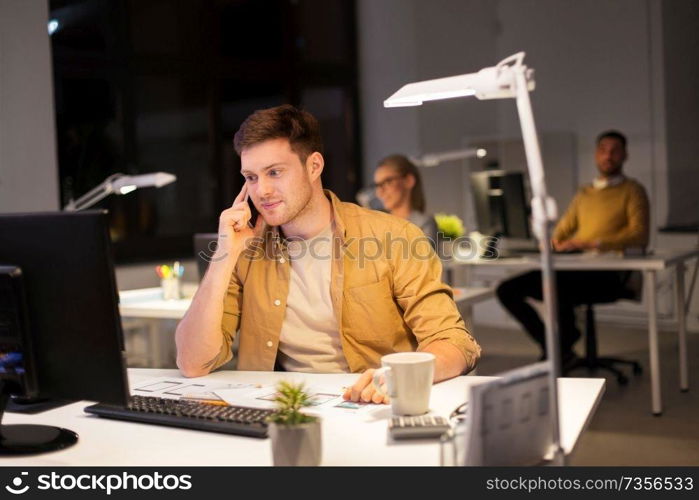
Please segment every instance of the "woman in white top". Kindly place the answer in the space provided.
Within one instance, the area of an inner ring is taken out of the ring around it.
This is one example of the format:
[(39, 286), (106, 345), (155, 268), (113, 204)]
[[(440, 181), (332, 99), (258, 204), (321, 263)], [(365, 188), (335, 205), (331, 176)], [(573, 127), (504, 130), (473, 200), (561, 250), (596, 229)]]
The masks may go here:
[(425, 198), (421, 178), (417, 168), (406, 156), (396, 154), (387, 157), (380, 161), (374, 175), (374, 186), (378, 197), (387, 211), (393, 215), (409, 220), (422, 229), (425, 234), (436, 247), (437, 239), (437, 225), (433, 216), (425, 213)]

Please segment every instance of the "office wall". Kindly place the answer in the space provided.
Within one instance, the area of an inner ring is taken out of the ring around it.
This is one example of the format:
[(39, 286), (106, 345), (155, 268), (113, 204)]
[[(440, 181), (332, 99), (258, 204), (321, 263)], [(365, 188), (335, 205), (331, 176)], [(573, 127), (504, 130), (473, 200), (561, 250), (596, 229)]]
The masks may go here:
[[(514, 101), (480, 101), (465, 99), (438, 102), (415, 108), (377, 109), (385, 98), (411, 79), (426, 79), (474, 71), (521, 50), (527, 51), (526, 63), (536, 70), (537, 87), (532, 96), (535, 118), (543, 143), (546, 136), (574, 137), (566, 160), (556, 157), (550, 189), (561, 192), (559, 204), (565, 207), (575, 191), (570, 187), (590, 180), (595, 173), (593, 158), (595, 136), (604, 129), (617, 128), (629, 135), (630, 158), (627, 171), (653, 191), (655, 169), (664, 168), (653, 156), (652, 145), (656, 132), (663, 124), (657, 124), (652, 103), (665, 97), (654, 88), (652, 52), (662, 42), (652, 30), (652, 10), (658, 1), (619, 0), (601, 3), (596, 0), (511, 0), (477, 1), (439, 0), (432, 2), (408, 1), (399, 3), (412, 14), (396, 20), (393, 2), (364, 0), (359, 2), (360, 20), (371, 19), (360, 24), (363, 123), (365, 127), (364, 142), (364, 165), (367, 179), (379, 157), (401, 147), (408, 153), (441, 151), (489, 140), (510, 141), (522, 137)], [(460, 187), (461, 166), (457, 164), (424, 170), (432, 211), (456, 208), (452, 200), (464, 194), (453, 190)], [(388, 126), (388, 119), (410, 124), (411, 135)], [(410, 26), (393, 27), (394, 23), (414, 23)], [(395, 61), (401, 61), (399, 72), (394, 70)], [(405, 37), (399, 44), (393, 37)], [(406, 40), (414, 34), (414, 42)]]
[[(699, 141), (696, 134), (699, 129), (699, 63), (699, 3), (693, 0), (663, 1), (661, 15), (662, 57), (664, 81), (665, 106), (663, 119), (666, 140), (655, 148), (667, 157), (667, 172), (665, 176), (656, 176), (657, 192), (667, 195), (667, 209), (665, 215), (658, 215), (658, 225), (691, 225), (699, 223), (699, 178), (697, 174), (699, 161)], [(684, 248), (698, 246), (697, 233), (659, 233), (656, 242), (658, 247)], [(689, 306), (688, 325), (693, 332), (699, 330), (699, 294), (694, 290)], [(696, 267), (692, 264), (688, 269), (685, 280), (688, 288)]]
[[(377, 162), (383, 157), (393, 153), (416, 155), (459, 148), (482, 136), (491, 137), (496, 133), (495, 102), (477, 103), (460, 100), (414, 108), (383, 109), (383, 101), (407, 82), (461, 73), (490, 64), (495, 58), (495, 3), (487, 0), (468, 1), (442, 0), (427, 2), (416, 0), (360, 0), (357, 4), (358, 14), (360, 73), (360, 96), (362, 113), (364, 178), (370, 183)], [(466, 208), (461, 187), (462, 164), (458, 162), (423, 171), (429, 212), (443, 211), (462, 214)]]
[[(359, 13), (371, 13), (372, 23), (360, 23), (363, 110), (375, 106), (406, 82), (474, 71), (521, 50), (527, 51), (525, 62), (536, 70), (537, 89), (531, 94), (550, 191), (563, 211), (580, 183), (589, 182), (595, 174), (594, 139), (600, 131), (615, 127), (629, 137), (628, 174), (646, 185), (652, 204), (652, 246), (694, 246), (694, 239), (659, 236), (655, 229), (667, 221), (670, 175), (678, 179), (690, 173), (698, 142), (689, 137), (697, 130), (696, 57), (696, 3), (661, 0), (524, 0), (400, 2), (412, 14), (400, 19), (414, 25), (392, 28), (396, 10), (392, 2), (359, 0)], [(364, 133), (364, 168), (368, 179), (378, 158), (402, 146), (407, 154), (440, 151), (481, 143), (500, 143), (501, 167), (520, 170), (524, 156), (516, 157), (514, 145), (522, 136), (514, 102), (462, 99), (432, 103), (418, 108), (388, 109), (364, 114), (365, 131), (395, 112), (418, 136), (404, 134), (399, 142), (384, 129), (382, 134)], [(424, 170), (429, 210), (459, 213), (468, 221), (473, 221), (465, 172), (477, 165), (473, 160)], [(495, 303), (477, 309), (477, 318), (503, 325), (513, 325)], [(643, 320), (642, 306), (629, 305), (600, 317)], [(671, 278), (662, 278), (661, 312), (672, 312)], [(402, 61), (399, 75), (386, 76), (394, 58)], [(400, 44), (392, 37), (414, 33), (415, 42)], [(689, 322), (697, 327), (697, 306), (693, 306)], [(686, 204), (696, 203), (694, 195), (682, 192)], [(367, 64), (366, 53), (385, 64)], [(502, 276), (485, 275), (485, 279), (495, 280)], [(687, 104), (681, 111), (679, 102)]]
[[(538, 128), (543, 137), (550, 133), (571, 132), (575, 143), (574, 154), (568, 161), (552, 166), (546, 157), (545, 164), (552, 192), (562, 212), (573, 196), (561, 196), (559, 185), (570, 180), (577, 185), (589, 182), (596, 174), (594, 159), (594, 139), (600, 131), (612, 128), (625, 132), (629, 141), (629, 159), (625, 167), (626, 174), (637, 179), (647, 188), (652, 208), (651, 226), (655, 228), (665, 216), (667, 209), (666, 191), (656, 181), (667, 176), (667, 159), (655, 153), (655, 144), (664, 142), (663, 112), (665, 108), (664, 95), (657, 79), (657, 54), (662, 46), (662, 39), (657, 25), (660, 21), (659, 1), (617, 0), (610, 2), (555, 0), (500, 0), (498, 12), (502, 28), (498, 45), (501, 57), (520, 49), (527, 50), (527, 62), (536, 70), (537, 87), (532, 98)], [(626, 324), (640, 323), (646, 320), (643, 304), (623, 302), (599, 309), (598, 319)], [(501, 133), (506, 136), (516, 134), (519, 124), (516, 116), (503, 102), (500, 106), (499, 124)], [(663, 318), (672, 318), (672, 293), (661, 295), (660, 310)], [(669, 275), (661, 278), (661, 287), (669, 292), (673, 283)], [(498, 306), (494, 305), (492, 311), (482, 311), (481, 318), (498, 317)], [(656, 246), (657, 232), (652, 231), (651, 246)], [(551, 174), (569, 172), (570, 177)]]
[(0, 212), (14, 212), (54, 210), (59, 208), (59, 194), (55, 139), (55, 128), (50, 48), (47, 30), (48, 12), (47, 1), (1, 0), (0, 5)]
[[(699, 141), (697, 135), (699, 128), (699, 92), (697, 88), (699, 81), (699, 3), (694, 0), (676, 0), (672, 2), (665, 2), (662, 9), (666, 95), (667, 111), (666, 116), (668, 171), (668, 188), (670, 196), (668, 223), (678, 225), (699, 223), (699, 178), (696, 174), (699, 169)], [(695, 29), (685, 29), (690, 25)]]
[(415, 0), (394, 0), (368, 1), (360, 0), (357, 7), (358, 45), (360, 72), (360, 102), (362, 129), (364, 179), (369, 184), (372, 179), (373, 165), (390, 151), (406, 151), (413, 153), (419, 141), (418, 116), (409, 110), (398, 109), (391, 112), (383, 108), (383, 101), (394, 89), (417, 77), (416, 50), (418, 45), (416, 39)]
[[(659, 202), (654, 183), (654, 175), (661, 166), (655, 164), (652, 148), (657, 119), (653, 111), (652, 103), (665, 97), (653, 87), (651, 47), (662, 43), (650, 29), (652, 1), (618, 0), (611, 2), (560, 0), (500, 0), (498, 9), (502, 30), (498, 41), (500, 55), (504, 56), (517, 50), (527, 50), (527, 63), (536, 69), (537, 89), (531, 96), (540, 133), (567, 131), (573, 132), (577, 145), (577, 171), (573, 175), (577, 184), (589, 182), (596, 173), (593, 154), (595, 136), (603, 130), (613, 128), (621, 130), (629, 138), (629, 159), (625, 168), (627, 174), (638, 179), (648, 189), (654, 209), (658, 210)], [(500, 131), (506, 135), (516, 134), (519, 126), (515, 115), (501, 104)], [(563, 208), (569, 200), (558, 200)], [(558, 165), (564, 170), (569, 165)]]

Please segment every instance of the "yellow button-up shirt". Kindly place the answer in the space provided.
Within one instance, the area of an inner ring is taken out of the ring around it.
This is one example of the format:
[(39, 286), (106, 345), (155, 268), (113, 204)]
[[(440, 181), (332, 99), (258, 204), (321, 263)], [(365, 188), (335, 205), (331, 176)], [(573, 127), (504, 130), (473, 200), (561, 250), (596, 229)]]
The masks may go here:
[(627, 178), (617, 185), (598, 189), (589, 184), (580, 188), (565, 213), (558, 222), (553, 234), (554, 239), (562, 241), (573, 237), (585, 241), (597, 241), (601, 250), (606, 251), (615, 250), (620, 251), (630, 247), (644, 248), (648, 245), (649, 235), (649, 203), (647, 195), (642, 185), (633, 179)]
[[(380, 366), (380, 356), (395, 352), (421, 350), (434, 341), (445, 340), (457, 347), (467, 361), (468, 370), (473, 370), (482, 350), (467, 330), (454, 302), (452, 290), (441, 281), (442, 267), (429, 242), (418, 227), (400, 218), (340, 201), (334, 194), (326, 190), (334, 215), (333, 248), (330, 292), (344, 356), (352, 373)], [(223, 342), (212, 367), (217, 368), (232, 358), (232, 343), (238, 330), (240, 334), (238, 369), (268, 371), (274, 369), (284, 317), (290, 277), (290, 265), (286, 248), (276, 227), (266, 227), (261, 241), (256, 242), (238, 258), (225, 298), (222, 322)]]

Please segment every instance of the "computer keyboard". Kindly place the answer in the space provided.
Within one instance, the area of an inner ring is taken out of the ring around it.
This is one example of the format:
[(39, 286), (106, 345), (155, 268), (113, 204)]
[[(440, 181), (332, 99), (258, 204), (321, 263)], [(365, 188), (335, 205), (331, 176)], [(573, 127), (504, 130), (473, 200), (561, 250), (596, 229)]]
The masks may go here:
[[(498, 257), (503, 258), (540, 257), (540, 250), (537, 248), (512, 248), (510, 249), (505, 249), (498, 251)], [(585, 253), (581, 250), (554, 251), (551, 253), (556, 256), (567, 255), (579, 255)]]
[(233, 406), (215, 405), (198, 401), (169, 399), (147, 396), (132, 396), (127, 407), (104, 404), (96, 404), (85, 408), (85, 412), (103, 417), (206, 431), (240, 435), (263, 438), (267, 436), (267, 427), (266, 419), (274, 410)]
[(535, 248), (513, 248), (509, 249), (503, 249), (497, 251), (497, 258), (514, 258), (531, 257), (535, 257), (539, 255), (539, 250)]

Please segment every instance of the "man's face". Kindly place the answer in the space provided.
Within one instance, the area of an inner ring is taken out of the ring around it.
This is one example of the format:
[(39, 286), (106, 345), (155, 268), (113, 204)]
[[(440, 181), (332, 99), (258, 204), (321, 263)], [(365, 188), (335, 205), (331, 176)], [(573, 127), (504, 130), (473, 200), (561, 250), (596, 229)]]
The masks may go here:
[(600, 174), (604, 177), (610, 177), (621, 173), (623, 164), (627, 157), (626, 149), (621, 141), (615, 138), (607, 137), (599, 141), (595, 153), (595, 160)]
[(241, 172), (245, 178), (248, 185), (248, 193), (266, 223), (273, 226), (281, 226), (296, 218), (306, 207), (311, 199), (312, 191), (311, 179), (307, 169), (298, 156), (291, 148), (288, 139), (273, 139), (245, 148), (241, 154)]

